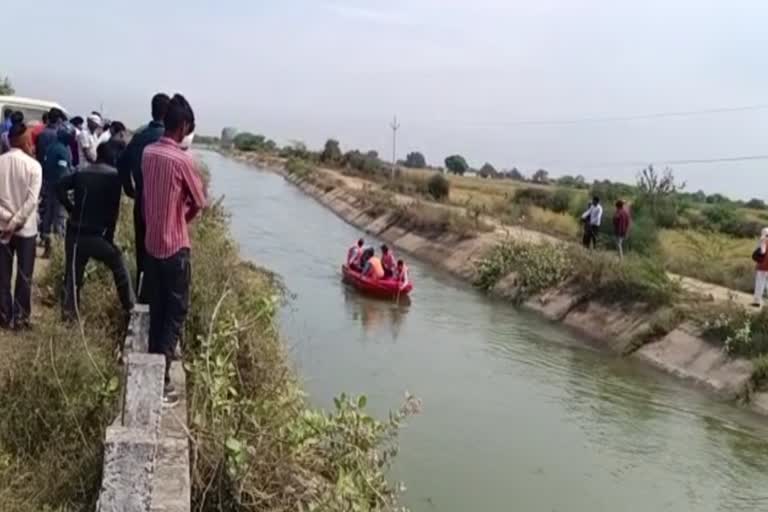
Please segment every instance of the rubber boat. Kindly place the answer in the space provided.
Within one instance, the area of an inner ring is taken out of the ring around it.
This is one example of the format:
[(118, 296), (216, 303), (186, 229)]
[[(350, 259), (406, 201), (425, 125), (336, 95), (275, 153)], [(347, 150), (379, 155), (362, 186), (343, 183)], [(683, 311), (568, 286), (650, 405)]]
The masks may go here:
[(393, 279), (373, 279), (362, 275), (361, 273), (351, 269), (346, 265), (342, 265), (342, 271), (343, 281), (349, 284), (362, 293), (381, 298), (395, 299), (407, 297), (412, 290), (412, 283), (407, 283), (404, 287), (400, 288), (399, 283)]

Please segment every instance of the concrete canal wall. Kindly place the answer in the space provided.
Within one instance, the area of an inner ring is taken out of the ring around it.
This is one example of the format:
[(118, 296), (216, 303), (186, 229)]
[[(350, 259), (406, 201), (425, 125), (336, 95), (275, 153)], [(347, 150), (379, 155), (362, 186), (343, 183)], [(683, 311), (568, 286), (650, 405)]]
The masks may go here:
[[(753, 366), (749, 360), (729, 357), (721, 349), (704, 340), (697, 326), (685, 323), (664, 334), (652, 335), (655, 312), (639, 307), (635, 309), (583, 300), (582, 295), (566, 286), (529, 297), (521, 306), (578, 331), (603, 348), (640, 360), (676, 377), (686, 380), (707, 391), (718, 399), (746, 404), (757, 413), (768, 415), (768, 393), (754, 391), (752, 382)], [(372, 215), (356, 194), (342, 186), (328, 190), (320, 188), (310, 181), (288, 174), (280, 161), (261, 161), (255, 157), (234, 154), (237, 159), (278, 173), (350, 224), (418, 258), (469, 282), (473, 282), (477, 263), (491, 248), (511, 236), (534, 243), (537, 236), (524, 230), (512, 230), (504, 235), (498, 232), (482, 233), (473, 238), (463, 239), (451, 234), (429, 237), (395, 226), (390, 220), (390, 212)], [(495, 286), (493, 293), (500, 297), (513, 297), (517, 292), (516, 276), (512, 273), (504, 278)]]

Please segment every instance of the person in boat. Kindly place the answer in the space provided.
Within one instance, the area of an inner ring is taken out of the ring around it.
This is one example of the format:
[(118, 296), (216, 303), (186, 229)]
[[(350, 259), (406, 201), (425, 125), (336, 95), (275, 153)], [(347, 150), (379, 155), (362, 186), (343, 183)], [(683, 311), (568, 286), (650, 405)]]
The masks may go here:
[(364, 240), (361, 238), (348, 250), (346, 263), (349, 268), (356, 271), (361, 271), (361, 267), (360, 263), (364, 252), (363, 248), (364, 244)]
[(384, 278), (389, 279), (393, 278), (395, 276), (396, 266), (396, 260), (393, 254), (390, 250), (386, 244), (381, 246), (382, 255), (381, 260), (384, 272)]
[(409, 279), (408, 267), (401, 258), (400, 260), (397, 261), (395, 273), (395, 277), (401, 289), (408, 285)]
[(363, 267), (363, 276), (375, 279), (384, 279), (384, 269), (380, 258), (376, 257), (373, 249), (369, 249), (365, 252), (369, 254), (369, 255)]
[(369, 247), (364, 249), (360, 258), (359, 263), (359, 267), (358, 272), (362, 272), (366, 265), (368, 261), (375, 253), (374, 249)]

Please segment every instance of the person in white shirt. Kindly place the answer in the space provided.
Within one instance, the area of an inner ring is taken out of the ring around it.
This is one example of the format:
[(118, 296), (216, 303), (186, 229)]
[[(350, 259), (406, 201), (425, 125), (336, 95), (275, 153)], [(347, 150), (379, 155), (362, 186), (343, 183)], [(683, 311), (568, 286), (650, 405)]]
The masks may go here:
[(95, 163), (97, 156), (97, 148), (99, 144), (99, 139), (102, 133), (102, 122), (101, 117), (95, 114), (88, 115), (86, 122), (87, 128), (81, 131), (78, 142), (82, 153), (80, 161), (80, 166), (86, 166), (90, 163)]
[[(38, 218), (37, 209), (42, 181), (42, 167), (34, 157), (34, 147), (31, 137), (31, 132), (21, 123), (12, 127), (9, 133), (10, 151), (0, 156), (0, 327), (22, 329), (28, 327), (31, 311), (31, 287), (35, 258)], [(18, 271), (12, 296), (11, 281), (15, 259)]]
[(581, 218), (585, 225), (585, 232), (583, 240), (584, 246), (588, 248), (596, 248), (597, 244), (597, 237), (601, 223), (603, 211), (599, 197), (595, 196), (593, 199), (586, 212), (582, 214)]

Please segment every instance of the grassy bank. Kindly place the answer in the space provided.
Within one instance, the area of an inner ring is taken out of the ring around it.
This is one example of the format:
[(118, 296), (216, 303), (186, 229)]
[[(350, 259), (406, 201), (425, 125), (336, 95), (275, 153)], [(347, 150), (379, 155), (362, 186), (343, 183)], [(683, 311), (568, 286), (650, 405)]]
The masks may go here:
[[(339, 396), (334, 411), (323, 411), (309, 407), (273, 323), (281, 297), (279, 282), (268, 272), (239, 260), (237, 246), (229, 232), (227, 213), (217, 204), (205, 211), (191, 231), (193, 250), (193, 283), (190, 312), (184, 337), (192, 458), (193, 510), (200, 511), (390, 510), (397, 506), (397, 488), (386, 480), (386, 472), (396, 451), (395, 439), (402, 420), (417, 410), (419, 404), (411, 397), (384, 422), (365, 413), (366, 397)], [(60, 323), (57, 299), (63, 277), (63, 254), (59, 245), (46, 271), (40, 277), (36, 296), (38, 312), (35, 331), (19, 335), (2, 333), (0, 341), (12, 347), (0, 368), (0, 501), (2, 510), (24, 512), (93, 510), (100, 483), (104, 432), (116, 413), (120, 370), (116, 363), (115, 348), (125, 334), (111, 276), (103, 267), (90, 266), (82, 299), (82, 325), (72, 326)], [(131, 255), (133, 248), (129, 205), (124, 205), (118, 232), (118, 243)]]

